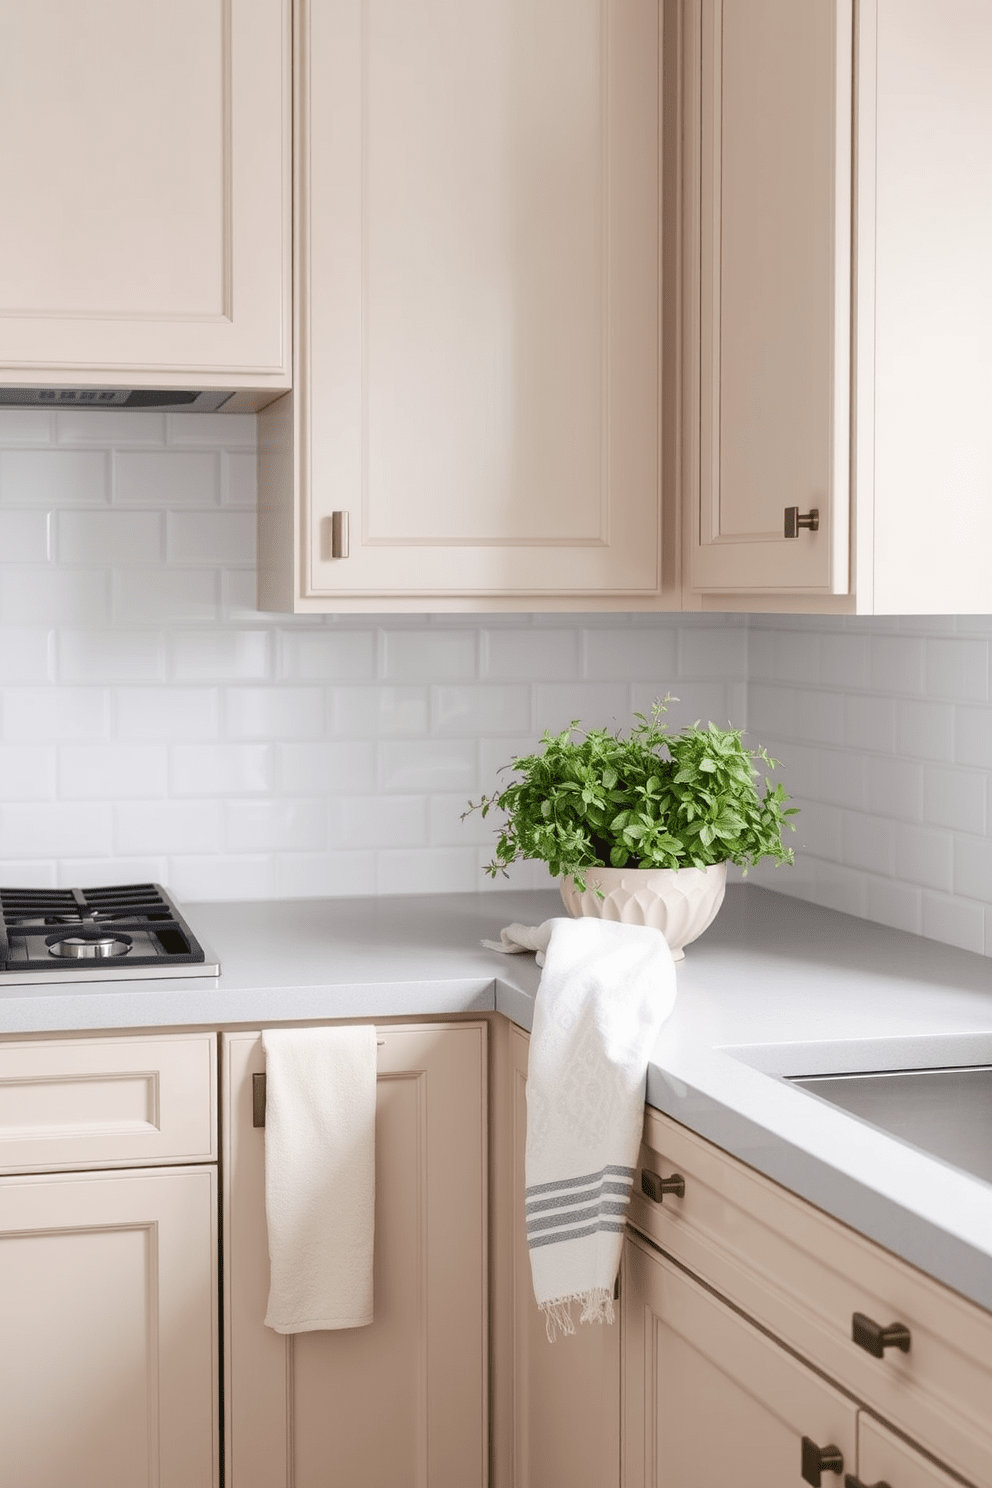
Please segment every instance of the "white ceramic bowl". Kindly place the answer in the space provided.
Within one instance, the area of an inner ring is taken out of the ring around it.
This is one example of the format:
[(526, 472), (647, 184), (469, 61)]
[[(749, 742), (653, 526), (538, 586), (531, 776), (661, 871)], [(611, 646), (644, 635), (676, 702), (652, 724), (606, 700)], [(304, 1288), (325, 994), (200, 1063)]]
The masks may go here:
[(591, 867), (585, 871), (586, 891), (580, 894), (569, 876), (561, 879), (560, 892), (564, 905), (572, 917), (590, 916), (625, 923), (649, 926), (661, 930), (676, 961), (684, 959), (684, 946), (696, 939), (713, 921), (723, 901), (726, 883), (726, 862), (706, 868), (656, 869)]

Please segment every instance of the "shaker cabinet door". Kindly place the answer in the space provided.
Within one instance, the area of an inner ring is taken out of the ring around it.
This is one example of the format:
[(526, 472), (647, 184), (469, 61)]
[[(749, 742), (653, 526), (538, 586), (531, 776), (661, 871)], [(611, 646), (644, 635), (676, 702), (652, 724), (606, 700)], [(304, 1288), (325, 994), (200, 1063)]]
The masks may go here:
[[(687, 6), (691, 84), (700, 89), (687, 123), (690, 237), (699, 241), (699, 351), (686, 362), (698, 375), (698, 387), (685, 390), (690, 418), (698, 410), (699, 469), (697, 498), (690, 513), (689, 586), (696, 591), (778, 591), (845, 595), (848, 591), (851, 305), (852, 0), (695, 0)], [(786, 512), (794, 507), (801, 520), (816, 512), (816, 530), (805, 524), (786, 537)]]
[[(818, 1448), (836, 1447), (847, 1472), (855, 1471), (857, 1411), (852, 1402), (634, 1234), (629, 1235), (625, 1247), (623, 1279), (624, 1421), (624, 1488), (713, 1488), (717, 1484), (733, 1484), (735, 1488), (794, 1488), (803, 1481), (804, 1439)], [(843, 1482), (825, 1471), (824, 1482)]]
[(526, 607), (527, 597), (656, 598), (661, 588), (661, 312), (662, 7), (658, 0), (379, 0), (303, 0), (298, 48), (299, 225), (297, 272), (302, 353), (294, 382), (296, 426), (272, 424), (281, 477), (265, 457), (270, 438), (262, 429), (262, 604), (269, 608), (329, 609), (375, 599)]
[(217, 1234), (217, 1185), (213, 1167), (2, 1178), (0, 1189), (0, 1481), (15, 1488), (216, 1488), (219, 1482)]
[(4, 224), (0, 240), (0, 384), (86, 384), (128, 379), (154, 386), (194, 378), (194, 386), (237, 381), (289, 385), (291, 0), (0, 0), (0, 162)]
[(439, 1026), (382, 1026), (378, 1054), (373, 1324), (359, 1328), (280, 1335), (263, 1325), (270, 1285), (265, 1215), (264, 1130), (253, 1125), (253, 1075), (264, 1072), (264, 1052), (257, 1032), (224, 1035), (225, 1125), (225, 1267), (227, 1470), (231, 1488), (484, 1488), (487, 1465), (487, 1287), (486, 1028), (480, 1023)]

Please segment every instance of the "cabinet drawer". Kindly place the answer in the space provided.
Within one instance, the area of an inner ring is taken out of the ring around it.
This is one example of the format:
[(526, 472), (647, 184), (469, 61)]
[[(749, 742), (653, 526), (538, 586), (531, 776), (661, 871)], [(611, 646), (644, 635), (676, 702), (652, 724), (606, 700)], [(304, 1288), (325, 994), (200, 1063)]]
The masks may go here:
[[(992, 1316), (665, 1116), (648, 1109), (630, 1213), (630, 1222), (769, 1330), (926, 1449), (975, 1482), (992, 1483)], [(885, 1327), (900, 1322), (910, 1331), (909, 1351), (888, 1347), (878, 1359), (852, 1341), (853, 1314), (861, 1312)], [(642, 1174), (666, 1179), (677, 1173), (684, 1179), (684, 1194), (664, 1193), (658, 1202), (642, 1192)]]
[(149, 1037), (125, 1037), (0, 1043), (0, 1173), (210, 1161), (216, 1158), (216, 1040), (211, 1033)]

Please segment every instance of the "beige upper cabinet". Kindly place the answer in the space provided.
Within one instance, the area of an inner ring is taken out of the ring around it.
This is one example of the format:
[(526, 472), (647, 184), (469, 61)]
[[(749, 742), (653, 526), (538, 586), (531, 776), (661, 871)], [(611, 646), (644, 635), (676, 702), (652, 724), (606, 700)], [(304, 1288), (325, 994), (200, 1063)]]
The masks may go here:
[(113, 385), (286, 388), (290, 380), (291, 230), (291, 0), (30, 0), (0, 0), (0, 156), (4, 225), (0, 241), (0, 386)]
[[(987, 271), (992, 251), (992, 10), (980, 0), (858, 0), (747, 0), (686, 0), (686, 180), (701, 187), (686, 192), (684, 411), (687, 506), (686, 601), (717, 608), (790, 608), (877, 613), (954, 613), (992, 610), (992, 476), (985, 433), (992, 396), (992, 278)], [(818, 513), (818, 530), (784, 536), (786, 508)]]
[(260, 429), (260, 603), (267, 609), (649, 607), (662, 603), (662, 10), (661, 0), (393, 0), (299, 0), (297, 7), (297, 355), (293, 399), (272, 408)]

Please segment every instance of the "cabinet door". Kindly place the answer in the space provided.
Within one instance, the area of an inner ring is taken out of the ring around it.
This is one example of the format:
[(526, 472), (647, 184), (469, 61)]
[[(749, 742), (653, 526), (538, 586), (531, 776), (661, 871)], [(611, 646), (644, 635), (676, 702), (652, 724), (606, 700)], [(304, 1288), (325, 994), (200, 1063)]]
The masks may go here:
[(620, 1462), (620, 1319), (612, 1326), (578, 1326), (575, 1335), (550, 1344), (543, 1319), (534, 1299), (526, 1237), (524, 1194), (524, 1162), (526, 1135), (526, 1083), (529, 1037), (506, 1019), (499, 1019), (494, 1030), (496, 1087), (493, 1100), (494, 1230), (492, 1261), (493, 1321), (493, 1488), (617, 1488)]
[(30, 0), (0, 0), (0, 178), (3, 182), (4, 231), (0, 237), (0, 383), (138, 381), (156, 386), (194, 377), (198, 385), (252, 378), (287, 385), (290, 269), (290, 0)]
[(954, 1488), (965, 1480), (951, 1477), (870, 1417), (862, 1413), (859, 1420), (859, 1463), (858, 1478), (866, 1488), (872, 1488), (883, 1481), (892, 1488)]
[[(690, 128), (687, 179), (700, 179), (697, 225), (690, 220), (690, 245), (697, 230), (700, 243), (699, 480), (689, 545), (691, 588), (714, 591), (775, 590), (845, 594), (849, 588), (852, 38), (852, 0), (698, 0), (690, 6), (690, 82), (701, 79), (698, 135)], [(795, 539), (784, 537), (784, 512), (818, 513), (818, 531), (801, 529)], [(688, 396), (688, 417), (695, 417), (696, 398)]]
[[(305, 609), (369, 597), (653, 596), (661, 588), (661, 0), (379, 0), (302, 0), (299, 59), (302, 215), (298, 276), (304, 352), (295, 381), (299, 410), (297, 458), (304, 526), (302, 550), (285, 565)], [(350, 517), (350, 554), (333, 556), (332, 512)], [(287, 491), (281, 506), (296, 519), (294, 492)], [(263, 568), (269, 534), (262, 524)]]
[(0, 1179), (0, 1479), (15, 1488), (215, 1488), (218, 1483), (218, 1391), (216, 1174), (209, 1168)]
[(483, 1024), (381, 1028), (376, 1123), (374, 1322), (370, 1327), (282, 1336), (264, 1326), (269, 1280), (264, 1203), (264, 1131), (252, 1126), (252, 1075), (265, 1069), (260, 1035), (251, 1032), (224, 1036), (226, 1134), (225, 1185), (226, 1398), (229, 1488), (421, 1488), (483, 1488), (487, 1470), (487, 1279), (486, 1030)]
[(842, 1452), (846, 1472), (854, 1471), (857, 1417), (856, 1406), (710, 1292), (702, 1288), (638, 1237), (630, 1234), (625, 1246), (623, 1286), (624, 1436), (624, 1488), (704, 1488), (733, 1483), (734, 1488), (793, 1488), (801, 1482), (802, 1438), (808, 1437), (821, 1448), (832, 1444)]

